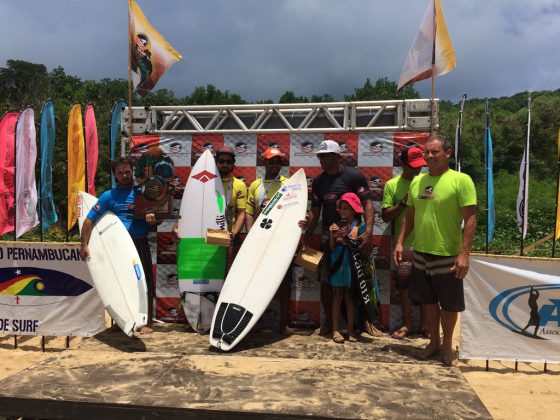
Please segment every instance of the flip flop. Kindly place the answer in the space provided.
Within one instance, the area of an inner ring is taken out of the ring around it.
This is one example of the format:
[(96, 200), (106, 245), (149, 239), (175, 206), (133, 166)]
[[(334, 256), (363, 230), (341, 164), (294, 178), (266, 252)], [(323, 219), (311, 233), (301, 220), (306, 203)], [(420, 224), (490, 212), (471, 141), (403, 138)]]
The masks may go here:
[(340, 344), (344, 343), (344, 337), (337, 331), (333, 333), (333, 341), (336, 343)]
[(391, 334), (391, 337), (395, 339), (402, 339), (406, 338), (409, 332), (408, 328), (405, 326), (404, 326), (399, 329), (395, 331)]
[(357, 343), (359, 341), (357, 337), (355, 336), (357, 335), (351, 334), (350, 333), (348, 341), (351, 343)]

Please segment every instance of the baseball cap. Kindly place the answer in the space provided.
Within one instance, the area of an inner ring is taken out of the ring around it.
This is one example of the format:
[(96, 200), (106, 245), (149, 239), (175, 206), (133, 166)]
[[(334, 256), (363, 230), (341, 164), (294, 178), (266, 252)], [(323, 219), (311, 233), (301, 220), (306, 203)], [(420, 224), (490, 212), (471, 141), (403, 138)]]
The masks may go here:
[(266, 149), (262, 156), (263, 156), (264, 159), (271, 159), (275, 157), (279, 157), (283, 160), (285, 160), (285, 154), (280, 150), (276, 148), (271, 147)]
[(229, 154), (234, 158), (235, 158), (235, 154), (233, 150), (229, 147), (225, 146), (223, 146), (216, 151), (215, 155), (216, 159), (220, 154)]
[(362, 214), (364, 213), (363, 208), (361, 202), (359, 198), (355, 193), (350, 192), (348, 193), (343, 194), (339, 201), (346, 201), (352, 208), (356, 213)]
[(416, 169), (428, 165), (424, 157), (423, 151), (418, 147), (406, 147), (401, 153), (401, 161), (411, 167)]
[(340, 155), (340, 148), (339, 144), (335, 141), (331, 140), (325, 140), (320, 143), (320, 145), (319, 150), (314, 154), (319, 154), (332, 153)]

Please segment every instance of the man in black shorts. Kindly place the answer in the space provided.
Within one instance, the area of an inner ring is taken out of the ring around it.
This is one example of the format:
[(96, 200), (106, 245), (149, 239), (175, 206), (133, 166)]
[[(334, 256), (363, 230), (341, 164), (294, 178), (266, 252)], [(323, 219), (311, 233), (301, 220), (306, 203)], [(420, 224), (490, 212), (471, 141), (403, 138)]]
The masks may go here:
[[(427, 140), (424, 151), (424, 155), (428, 165), (429, 173), (416, 176), (411, 183), (406, 204), (408, 208), (394, 251), (394, 259), (397, 266), (402, 262), (404, 241), (414, 229), (413, 279), (410, 292), (412, 298), (422, 304), (430, 334), (430, 343), (422, 350), (420, 357), (426, 358), (441, 352), (444, 365), (451, 366), (453, 361), (452, 338), (459, 312), (465, 310), (463, 282), (469, 267), (469, 258), (476, 228), (476, 191), (471, 178), (466, 174), (457, 172), (449, 168), (449, 161), (452, 151), (451, 144), (441, 136), (433, 135)], [(440, 317), (443, 333), (443, 342), (440, 341), (439, 325)], [(464, 220), (464, 228), (461, 232), (461, 220)]]
[[(322, 233), (324, 241), (328, 240), (328, 232), (329, 226), (340, 219), (337, 209), (337, 202), (346, 192), (353, 192), (360, 198), (364, 211), (366, 230), (358, 239), (362, 242), (359, 250), (364, 254), (369, 253), (372, 246), (371, 238), (373, 231), (374, 215), (373, 204), (369, 197), (369, 188), (367, 179), (355, 168), (341, 165), (341, 152), (338, 143), (333, 140), (324, 140), (316, 153), (323, 171), (320, 175), (313, 180), (310, 216), (309, 223), (304, 240), (307, 246), (309, 236), (313, 234), (318, 223), (319, 217), (322, 212)], [(323, 263), (319, 273), (321, 284), (321, 300), (326, 319), (320, 330), (320, 335), (329, 335), (332, 331), (332, 301), (333, 295), (332, 288), (327, 281), (328, 273), (325, 266), (329, 264)], [(367, 332), (374, 332), (372, 326), (368, 325)]]

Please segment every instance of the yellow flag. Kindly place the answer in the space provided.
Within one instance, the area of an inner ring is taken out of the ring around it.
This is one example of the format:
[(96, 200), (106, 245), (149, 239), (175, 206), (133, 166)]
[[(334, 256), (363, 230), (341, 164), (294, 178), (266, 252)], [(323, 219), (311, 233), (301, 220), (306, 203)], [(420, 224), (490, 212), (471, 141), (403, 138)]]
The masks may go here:
[(442, 75), (451, 71), (456, 65), (455, 55), (451, 41), (447, 29), (440, 0), (430, 0), (418, 32), (405, 61), (398, 83), (398, 90), (408, 85), (417, 81), (426, 79), (431, 77), (433, 70), (434, 76)]
[[(556, 218), (556, 227), (555, 236), (556, 240), (560, 240), (560, 172), (558, 175), (559, 178), (558, 183), (557, 201)], [(559, 131), (557, 143), (558, 157), (558, 161), (560, 161), (560, 129)]]
[(68, 166), (67, 170), (68, 182), (68, 216), (67, 225), (69, 230), (73, 227), (77, 220), (78, 216), (78, 210), (77, 206), (78, 196), (78, 191), (85, 191), (85, 147), (82, 117), (82, 108), (81, 104), (75, 104), (72, 108), (69, 115), (67, 139)]
[(181, 54), (176, 51), (165, 39), (162, 35), (157, 32), (146, 18), (143, 12), (134, 0), (129, 0), (129, 34), (130, 40), (131, 74), (134, 90), (143, 97), (148, 95), (155, 86), (159, 79), (170, 66), (182, 58)]

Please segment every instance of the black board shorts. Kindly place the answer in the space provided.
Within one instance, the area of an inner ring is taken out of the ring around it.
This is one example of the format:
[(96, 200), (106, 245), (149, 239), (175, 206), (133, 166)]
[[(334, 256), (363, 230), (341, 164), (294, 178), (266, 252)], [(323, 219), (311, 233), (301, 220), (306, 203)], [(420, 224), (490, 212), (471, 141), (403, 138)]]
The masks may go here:
[(442, 310), (453, 312), (461, 312), (465, 310), (465, 305), (463, 284), (463, 280), (456, 278), (455, 273), (451, 271), (457, 256), (439, 256), (431, 254), (414, 251), (413, 258), (412, 279), (410, 293), (411, 298), (423, 304), (439, 304)]

